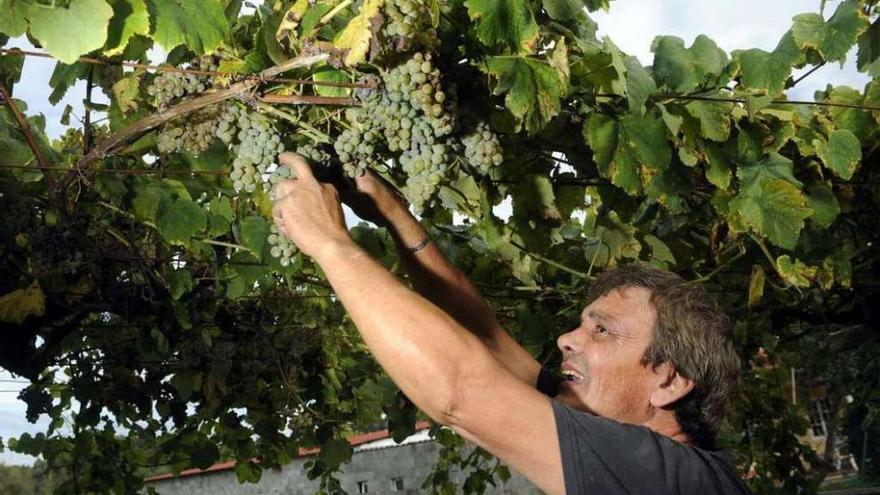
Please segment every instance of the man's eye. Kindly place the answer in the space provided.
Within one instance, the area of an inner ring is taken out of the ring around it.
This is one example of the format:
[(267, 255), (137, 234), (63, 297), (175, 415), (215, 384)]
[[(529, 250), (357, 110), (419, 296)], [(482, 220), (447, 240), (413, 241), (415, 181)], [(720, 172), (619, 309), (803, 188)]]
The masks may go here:
[(606, 334), (609, 332), (608, 331), (604, 326), (600, 325), (596, 325), (595, 328), (595, 333), (600, 334)]

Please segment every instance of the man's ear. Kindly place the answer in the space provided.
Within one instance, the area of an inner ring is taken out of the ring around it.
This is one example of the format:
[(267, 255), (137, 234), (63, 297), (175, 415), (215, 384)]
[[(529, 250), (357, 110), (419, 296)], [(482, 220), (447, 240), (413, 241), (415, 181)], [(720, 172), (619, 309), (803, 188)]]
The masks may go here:
[(671, 364), (665, 362), (653, 367), (653, 372), (658, 377), (657, 384), (650, 397), (650, 403), (653, 407), (660, 408), (664, 408), (670, 405), (684, 397), (694, 388), (695, 384), (692, 380), (681, 375)]

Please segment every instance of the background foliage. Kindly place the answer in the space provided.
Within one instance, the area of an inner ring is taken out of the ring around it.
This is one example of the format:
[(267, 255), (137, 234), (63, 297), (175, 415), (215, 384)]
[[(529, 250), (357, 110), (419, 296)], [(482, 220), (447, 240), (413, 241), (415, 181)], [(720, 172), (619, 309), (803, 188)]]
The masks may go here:
[[(390, 0), (267, 2), (247, 16), (237, 0), (0, 0), (0, 44), (22, 34), (59, 60), (52, 78), (54, 103), (80, 78), (110, 97), (109, 119), (106, 125), (72, 129), (60, 141), (49, 143), (42, 115), (29, 115), (27, 133), (8, 104), (0, 112), (0, 204), (5, 217), (0, 226), (0, 366), (33, 382), (21, 395), (32, 421), (44, 414), (53, 419), (46, 433), (6, 440), (9, 447), (68, 470), (58, 493), (125, 492), (139, 488), (148, 469), (206, 467), (221, 458), (236, 459), (239, 481), (258, 481), (262, 469), (287, 463), (301, 446), (322, 445), (322, 454), (308, 466), (328, 492), (339, 490), (333, 475), (352, 454), (343, 436), (371, 425), (383, 411), (398, 438), (411, 432), (417, 413), (374, 364), (312, 260), (295, 255), (286, 267), (270, 254), (268, 200), (264, 191), (237, 192), (228, 176), (233, 156), (219, 140), (203, 153), (158, 153), (153, 130), (111, 149), (102, 146), (116, 134), (158, 111), (147, 88), (156, 76), (145, 70), (122, 71), (119, 61), (148, 62), (147, 49), (161, 46), (171, 67), (208, 53), (226, 76), (213, 78), (215, 90), (304, 53), (330, 53), (330, 62), (286, 72), (286, 78), (346, 82), (375, 80), (419, 51), (432, 52), (459, 136), (479, 121), (488, 122), (503, 148), (504, 163), (483, 170), (454, 155), (422, 216), (442, 248), (484, 290), (503, 322), (541, 361), (553, 365), (555, 339), (580, 309), (585, 289), (596, 272), (623, 263), (646, 261), (708, 285), (733, 315), (744, 371), (743, 389), (723, 436), (757, 493), (814, 491), (831, 459), (797, 442), (808, 426), (803, 402), (791, 403), (789, 377), (792, 366), (807, 377), (806, 384), (831, 391), (851, 441), (877, 431), (876, 335), (878, 262), (878, 123), (880, 119), (880, 23), (876, 0), (822, 2), (825, 12), (797, 15), (774, 50), (747, 49), (726, 53), (706, 36), (687, 46), (678, 37), (658, 36), (650, 68), (600, 38), (587, 11), (610, 7), (607, 0), (433, 0), (409, 37), (388, 34)], [(268, 82), (235, 97), (272, 117), (286, 147), (328, 144), (352, 124), (339, 106), (274, 107), (255, 104), (265, 94), (348, 98), (350, 88)], [(799, 83), (792, 71), (841, 62), (855, 46), (859, 69), (874, 78), (865, 88), (831, 87), (814, 95), (818, 105), (786, 103), (785, 91)], [(505, 469), (462, 451), (459, 439), (441, 434), (446, 453), (425, 487), (450, 490), (448, 469), (455, 464), (475, 466), (464, 491), (476, 492), (504, 477)], [(352, 233), (367, 250), (398, 272), (391, 242), (383, 231), (360, 225)], [(13, 96), (24, 58), (6, 51), (0, 59), (0, 82)], [(375, 163), (378, 171), (401, 187), (407, 178), (394, 153)], [(505, 222), (492, 211), (508, 198), (513, 213)], [(111, 65), (87, 64), (80, 55), (100, 58)], [(25, 102), (10, 100), (26, 114)]]

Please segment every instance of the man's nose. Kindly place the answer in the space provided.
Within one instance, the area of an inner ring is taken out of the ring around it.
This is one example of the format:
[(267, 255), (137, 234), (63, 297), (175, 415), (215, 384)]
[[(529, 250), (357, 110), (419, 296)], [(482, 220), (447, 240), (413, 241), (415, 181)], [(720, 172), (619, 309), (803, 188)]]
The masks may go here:
[(565, 354), (580, 352), (580, 346), (577, 340), (577, 335), (578, 327), (572, 330), (559, 336), (557, 340), (557, 347)]

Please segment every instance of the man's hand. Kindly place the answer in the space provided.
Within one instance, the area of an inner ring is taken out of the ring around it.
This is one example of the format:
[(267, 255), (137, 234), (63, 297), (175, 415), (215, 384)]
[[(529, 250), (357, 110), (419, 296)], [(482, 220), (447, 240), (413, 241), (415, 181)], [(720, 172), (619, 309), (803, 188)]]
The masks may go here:
[(341, 191), (342, 200), (350, 207), (357, 216), (383, 227), (391, 227), (400, 219), (408, 214), (406, 201), (384, 180), (369, 169), (365, 174), (354, 179), (355, 188)]
[(302, 252), (314, 258), (327, 248), (335, 244), (343, 244), (352, 242), (346, 227), (337, 191), (334, 187), (317, 181), (314, 176), (310, 167), (303, 157), (294, 153), (286, 152), (279, 155), (280, 165), (290, 167), (296, 178), (280, 182), (275, 189), (275, 205), (273, 209), (273, 217), (280, 231), (299, 247)]

